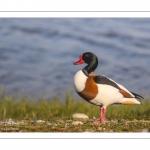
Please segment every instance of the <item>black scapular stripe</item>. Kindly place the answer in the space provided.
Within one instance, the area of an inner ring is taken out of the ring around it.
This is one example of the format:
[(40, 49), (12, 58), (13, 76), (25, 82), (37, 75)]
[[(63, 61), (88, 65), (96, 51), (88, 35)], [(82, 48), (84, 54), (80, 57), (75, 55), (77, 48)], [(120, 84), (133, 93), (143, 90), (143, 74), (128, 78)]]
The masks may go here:
[(96, 76), (95, 75), (94, 80), (97, 84), (101, 84), (110, 85), (120, 90), (121, 89), (116, 83), (109, 79), (103, 76), (99, 75), (100, 76)]
[(143, 97), (137, 94), (130, 91), (135, 97), (136, 98), (140, 100), (145, 98), (143, 98)]

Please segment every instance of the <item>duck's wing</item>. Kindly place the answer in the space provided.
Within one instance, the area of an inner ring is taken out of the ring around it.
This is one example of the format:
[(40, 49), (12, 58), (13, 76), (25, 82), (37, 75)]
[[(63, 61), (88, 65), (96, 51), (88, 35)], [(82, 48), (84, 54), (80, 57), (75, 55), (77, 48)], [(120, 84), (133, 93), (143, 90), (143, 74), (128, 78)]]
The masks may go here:
[(135, 97), (136, 98), (140, 100), (145, 98), (143, 98), (143, 97), (137, 94), (130, 91)]
[(93, 78), (96, 84), (102, 84), (111, 86), (117, 89), (118, 89), (118, 91), (124, 96), (122, 97), (129, 98), (136, 98), (140, 100), (142, 97), (143, 99), (143, 97), (139, 95), (132, 92), (131, 92), (124, 87), (123, 85), (119, 84), (111, 79), (101, 75), (97, 75), (99, 76), (96, 76)]
[(121, 89), (118, 85), (117, 83), (110, 79), (101, 75), (97, 75), (99, 76), (96, 76), (93, 78), (96, 84), (103, 84), (113, 86), (113, 87), (119, 89), (117, 90), (121, 90)]

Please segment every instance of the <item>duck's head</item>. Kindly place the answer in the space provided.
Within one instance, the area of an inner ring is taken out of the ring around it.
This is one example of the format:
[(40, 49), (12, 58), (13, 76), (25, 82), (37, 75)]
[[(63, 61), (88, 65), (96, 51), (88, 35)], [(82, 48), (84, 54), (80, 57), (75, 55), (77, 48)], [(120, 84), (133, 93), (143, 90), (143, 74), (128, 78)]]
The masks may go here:
[(97, 56), (94, 54), (90, 52), (87, 52), (83, 53), (83, 54), (79, 56), (79, 60), (76, 62), (74, 62), (74, 65), (79, 65), (85, 63), (89, 64), (93, 62), (96, 62), (97, 60)]
[(90, 52), (87, 52), (83, 53), (83, 54), (79, 56), (79, 60), (76, 62), (74, 62), (74, 65), (79, 65), (84, 63), (89, 64), (84, 68), (82, 69), (84, 73), (85, 71), (87, 75), (88, 74), (92, 72), (96, 69), (98, 64), (98, 60), (96, 55)]

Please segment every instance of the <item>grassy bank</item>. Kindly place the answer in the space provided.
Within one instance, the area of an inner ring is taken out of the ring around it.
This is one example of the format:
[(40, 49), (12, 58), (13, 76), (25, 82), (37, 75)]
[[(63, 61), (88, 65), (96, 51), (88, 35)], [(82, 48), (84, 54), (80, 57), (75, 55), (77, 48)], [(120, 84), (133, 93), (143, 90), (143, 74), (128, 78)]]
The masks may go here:
[[(14, 97), (2, 94), (0, 98), (0, 120), (8, 119), (8, 118), (20, 120), (25, 119), (43, 119), (48, 120), (57, 117), (62, 117), (71, 118), (72, 113), (83, 113), (89, 116), (89, 118), (94, 118), (92, 117), (98, 118), (99, 116), (99, 107), (90, 104), (83, 100), (78, 100), (74, 99), (70, 93), (68, 93), (63, 101), (59, 98), (47, 99), (39, 98), (38, 100), (30, 99), (25, 97), (21, 98), (14, 98)], [(142, 101), (143, 105), (112, 105), (107, 107), (107, 112), (106, 116), (107, 120), (118, 119), (127, 119), (131, 120), (135, 119), (140, 120), (150, 120), (150, 99), (146, 99)]]
[[(50, 99), (39, 98), (38, 100), (32, 99), (26, 98), (28, 97), (17, 98), (3, 94), (1, 94), (0, 99), (0, 132), (136, 132), (143, 131), (150, 132), (150, 99), (146, 99), (142, 101), (143, 105), (112, 105), (107, 107), (106, 121), (104, 124), (96, 125), (92, 124), (94, 120), (99, 118), (99, 107), (92, 105), (81, 99), (79, 100), (74, 99), (72, 95), (69, 92), (63, 100), (57, 97)], [(83, 113), (89, 116), (89, 119), (84, 119), (86, 120), (80, 119), (76, 120), (71, 117), (75, 113)], [(73, 121), (79, 121), (79, 125), (73, 125)]]

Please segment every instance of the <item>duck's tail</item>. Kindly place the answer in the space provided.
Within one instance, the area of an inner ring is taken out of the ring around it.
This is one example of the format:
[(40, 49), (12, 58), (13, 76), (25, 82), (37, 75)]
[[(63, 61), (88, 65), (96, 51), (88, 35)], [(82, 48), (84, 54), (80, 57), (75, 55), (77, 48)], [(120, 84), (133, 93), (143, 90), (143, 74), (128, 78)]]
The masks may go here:
[(134, 98), (124, 98), (122, 104), (127, 105), (141, 104), (143, 104), (141, 102)]
[(135, 97), (133, 98), (124, 98), (122, 104), (128, 104), (126, 105), (137, 104), (142, 104), (141, 101), (143, 99), (145, 99), (143, 97), (135, 93), (131, 92)]

